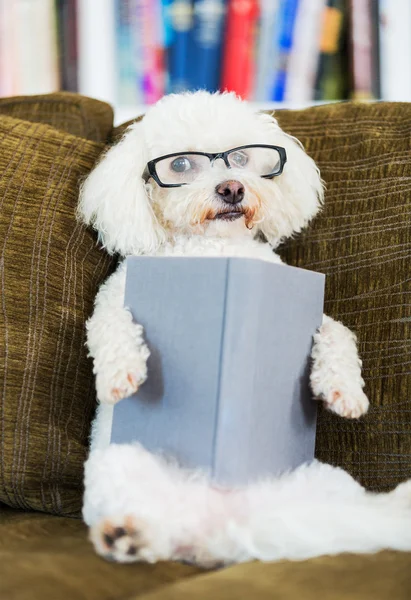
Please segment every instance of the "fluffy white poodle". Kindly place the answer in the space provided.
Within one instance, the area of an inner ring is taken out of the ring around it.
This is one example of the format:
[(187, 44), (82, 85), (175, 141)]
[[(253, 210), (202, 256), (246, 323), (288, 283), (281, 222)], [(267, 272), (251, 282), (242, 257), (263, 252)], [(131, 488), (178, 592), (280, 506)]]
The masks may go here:
[[(123, 305), (126, 273), (124, 261), (99, 290), (93, 315), (87, 323), (87, 343), (93, 362), (99, 405), (92, 429), (90, 456), (86, 464), (84, 518), (91, 529), (90, 535), (98, 554), (120, 561), (190, 560), (206, 566), (258, 558), (264, 560), (287, 558), (299, 559), (321, 554), (346, 551), (369, 552), (384, 548), (411, 549), (411, 485), (405, 484), (390, 494), (376, 495), (367, 492), (342, 470), (315, 462), (273, 481), (259, 482), (241, 490), (218, 490), (200, 474), (189, 473), (135, 445), (109, 445), (113, 404), (136, 392), (147, 376), (146, 362), (149, 355), (142, 328)], [(282, 240), (302, 230), (322, 207), (323, 188), (318, 169), (297, 140), (283, 132), (273, 116), (254, 112), (250, 106), (233, 95), (202, 92), (167, 96), (147, 111), (143, 119), (131, 125), (119, 143), (106, 153), (82, 186), (79, 205), (79, 218), (96, 229), (107, 252), (128, 255), (186, 256), (193, 255), (254, 257), (281, 263), (275, 249)], [(358, 418), (368, 410), (355, 335), (340, 323), (324, 315), (323, 325), (315, 336), (312, 357), (311, 385), (314, 396), (323, 401), (328, 409), (344, 417)]]

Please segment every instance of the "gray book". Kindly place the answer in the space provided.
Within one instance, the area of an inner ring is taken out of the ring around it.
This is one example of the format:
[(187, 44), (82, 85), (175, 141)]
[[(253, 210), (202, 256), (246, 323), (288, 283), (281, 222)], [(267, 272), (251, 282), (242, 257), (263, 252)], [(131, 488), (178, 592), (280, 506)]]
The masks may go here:
[(125, 305), (130, 308), (135, 320), (144, 326), (146, 340), (151, 352), (148, 364), (148, 378), (137, 394), (118, 403), (114, 410), (111, 441), (116, 444), (138, 441), (150, 451), (161, 451), (176, 458), (184, 466), (204, 469), (217, 484), (239, 485), (288, 470), (314, 458), (317, 407), (309, 389), (310, 355), (314, 333), (321, 323), (323, 311), (324, 278), (321, 274), (257, 259), (239, 258), (198, 258), (128, 257)]

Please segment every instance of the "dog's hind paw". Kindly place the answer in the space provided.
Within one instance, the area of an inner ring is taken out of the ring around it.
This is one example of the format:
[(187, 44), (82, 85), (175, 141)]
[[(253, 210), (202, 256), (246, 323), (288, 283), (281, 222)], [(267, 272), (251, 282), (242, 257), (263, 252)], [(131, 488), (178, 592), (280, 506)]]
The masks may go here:
[(147, 529), (144, 523), (140, 522), (132, 516), (117, 518), (109, 518), (105, 519), (96, 525), (90, 528), (89, 538), (93, 544), (97, 554), (111, 561), (123, 563), (127, 563), (141, 561), (154, 563), (161, 559), (150, 545)]

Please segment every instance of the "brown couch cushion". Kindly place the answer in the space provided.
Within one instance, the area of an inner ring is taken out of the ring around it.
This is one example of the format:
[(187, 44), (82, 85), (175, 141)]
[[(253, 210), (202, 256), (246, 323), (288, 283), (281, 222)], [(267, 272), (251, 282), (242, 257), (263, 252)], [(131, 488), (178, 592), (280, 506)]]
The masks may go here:
[(395, 600), (409, 600), (411, 592), (411, 554), (387, 552), (369, 556), (342, 555), (335, 557), (326, 557), (300, 562), (282, 562), (271, 564), (253, 563), (241, 565), (215, 572), (203, 572), (197, 568), (175, 563), (121, 565), (107, 562), (97, 556), (87, 539), (85, 526), (77, 520), (33, 513), (26, 514), (10, 510), (0, 515), (0, 598), (7, 600), (54, 600), (58, 599), (77, 600), (131, 600), (139, 598), (146, 600), (194, 600), (208, 599), (297, 600)]
[(33, 122), (39, 122), (50, 125), (59, 130), (97, 142), (106, 142), (111, 133), (113, 122), (113, 110), (110, 105), (77, 94), (66, 92), (59, 92), (53, 94), (4, 98), (0, 98), (0, 114)]
[[(12, 506), (69, 514), (78, 513), (81, 503), (82, 464), (86, 456), (88, 431), (95, 398), (91, 365), (86, 356), (84, 323), (90, 313), (98, 286), (107, 275), (112, 261), (97, 247), (95, 237), (75, 220), (79, 179), (88, 174), (104, 145), (69, 133), (46, 124), (29, 121), (39, 117), (41, 113), (31, 114), (29, 102), (26, 106), (28, 121), (0, 114), (0, 374), (0, 500)], [(101, 136), (107, 137), (107, 127), (100, 123)], [(76, 121), (75, 132), (81, 134), (80, 121)], [(76, 99), (77, 108), (67, 109), (70, 114), (77, 111), (80, 104)], [(94, 102), (97, 115), (101, 108), (98, 102)], [(61, 126), (65, 119), (60, 115), (58, 119)], [(53, 112), (57, 108), (50, 97)], [(93, 127), (96, 132), (98, 117)], [(66, 125), (74, 124), (69, 118)]]
[(319, 166), (327, 187), (324, 211), (304, 234), (284, 247), (283, 254), (288, 263), (323, 272), (327, 275), (325, 312), (340, 320), (357, 332), (367, 390), (371, 403), (370, 413), (359, 421), (351, 422), (321, 411), (318, 426), (317, 455), (320, 459), (344, 467), (370, 489), (386, 489), (411, 476), (411, 194), (411, 104), (391, 103), (359, 104), (347, 103), (313, 108), (303, 111), (278, 111), (276, 115), (282, 127), (300, 139)]

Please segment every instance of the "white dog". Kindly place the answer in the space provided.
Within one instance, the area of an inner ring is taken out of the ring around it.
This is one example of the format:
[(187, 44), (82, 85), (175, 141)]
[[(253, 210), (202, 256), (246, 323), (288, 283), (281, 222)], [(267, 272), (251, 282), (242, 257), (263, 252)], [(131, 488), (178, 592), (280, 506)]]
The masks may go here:
[[(90, 456), (86, 464), (84, 518), (91, 529), (91, 538), (98, 553), (119, 561), (181, 559), (208, 565), (259, 558), (265, 560), (296, 558), (346, 551), (369, 552), (385, 547), (411, 549), (411, 489), (407, 483), (390, 494), (378, 496), (368, 493), (342, 470), (315, 462), (277, 480), (256, 484), (241, 490), (224, 491), (213, 488), (204, 477), (186, 472), (137, 446), (109, 446), (113, 404), (135, 393), (146, 378), (148, 352), (141, 328), (123, 306), (126, 273), (124, 261), (102, 286), (96, 298), (94, 313), (87, 323), (89, 352), (93, 359), (99, 405), (92, 429)], [(167, 96), (147, 111), (142, 121), (130, 125), (121, 141), (107, 152), (82, 186), (79, 205), (79, 217), (97, 230), (105, 250), (122, 256), (144, 254), (169, 256), (206, 255), (255, 257), (281, 263), (274, 251), (282, 240), (301, 231), (318, 212), (323, 201), (323, 188), (318, 169), (297, 140), (282, 131), (272, 116), (253, 112), (252, 108), (232, 94), (198, 93)], [(359, 418), (368, 408), (354, 334), (341, 324), (324, 315), (323, 325), (315, 336), (312, 356), (311, 387), (316, 398), (322, 399), (328, 409), (344, 417)]]

